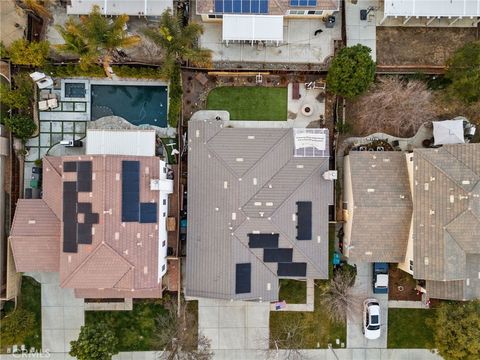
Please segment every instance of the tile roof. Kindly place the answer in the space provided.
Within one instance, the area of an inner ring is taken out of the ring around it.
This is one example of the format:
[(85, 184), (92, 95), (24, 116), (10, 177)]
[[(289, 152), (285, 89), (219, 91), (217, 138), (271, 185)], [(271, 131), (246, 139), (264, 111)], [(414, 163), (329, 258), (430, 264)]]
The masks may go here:
[[(480, 290), (480, 245), (480, 144), (462, 144), (460, 145), (447, 145), (437, 149), (415, 149), (414, 157), (414, 278), (433, 281), (429, 284), (438, 298), (468, 299), (479, 296)], [(439, 284), (446, 281), (456, 281), (451, 284)], [(463, 291), (463, 296), (458, 295)]]
[[(322, 174), (329, 169), (329, 158), (294, 158), (293, 129), (237, 128), (225, 128), (220, 121), (193, 120), (189, 122), (188, 202), (189, 216), (187, 234), (186, 295), (191, 296), (230, 299), (260, 299), (270, 301), (278, 299), (278, 287), (277, 262), (263, 262), (263, 249), (248, 247), (248, 233), (279, 234), (279, 248), (292, 249), (293, 262), (307, 263), (306, 278), (328, 278), (328, 205), (333, 203), (333, 183), (323, 179)], [(312, 201), (312, 240), (296, 241), (297, 201)], [(251, 263), (251, 292), (242, 294), (235, 294), (235, 264)]]
[(59, 234), (60, 230), (60, 221), (42, 199), (32, 199), (28, 200), (20, 199), (18, 201), (9, 239), (14, 257), (15, 265), (17, 271), (22, 272), (39, 271), (54, 272), (59, 270), (60, 238)]
[(350, 239), (348, 256), (353, 261), (380, 262), (404, 262), (411, 223), (412, 210), (413, 206), (412, 202), (405, 154), (401, 152), (357, 152), (351, 151), (345, 161), (347, 175), (349, 169), (350, 176), (348, 180), (351, 184), (353, 200), (353, 206), (350, 212), (348, 221), (351, 222), (351, 233), (345, 235)]

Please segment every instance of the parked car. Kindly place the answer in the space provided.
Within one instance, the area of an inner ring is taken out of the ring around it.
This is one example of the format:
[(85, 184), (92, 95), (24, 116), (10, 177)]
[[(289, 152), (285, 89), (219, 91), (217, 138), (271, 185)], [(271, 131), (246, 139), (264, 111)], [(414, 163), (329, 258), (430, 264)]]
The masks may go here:
[(379, 338), (381, 334), (380, 325), (380, 319), (381, 321), (380, 312), (380, 308), (378, 300), (372, 298), (364, 300), (363, 317), (363, 326), (362, 330), (366, 338), (370, 340), (374, 340)]
[(373, 282), (372, 280), (373, 287), (373, 293), (380, 294), (388, 294), (388, 263), (373, 263)]

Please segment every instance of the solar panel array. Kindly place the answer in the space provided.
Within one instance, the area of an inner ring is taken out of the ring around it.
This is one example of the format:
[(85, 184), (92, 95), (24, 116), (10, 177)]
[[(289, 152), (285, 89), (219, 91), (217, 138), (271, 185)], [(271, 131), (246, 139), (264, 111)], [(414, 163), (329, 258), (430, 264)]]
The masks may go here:
[(293, 262), (293, 248), (279, 248), (279, 234), (263, 233), (255, 234), (251, 233), (247, 235), (250, 241), (248, 242), (249, 248), (263, 248), (263, 262), (268, 263), (278, 263), (277, 276), (296, 277), (306, 277), (306, 263), (299, 263)]
[[(92, 165), (91, 161), (79, 161), (77, 162), (69, 161), (63, 163), (63, 168), (64, 172), (77, 172), (77, 181), (64, 181), (63, 186), (63, 252), (76, 253), (78, 249), (78, 244), (92, 244), (92, 225), (99, 223), (99, 214), (92, 212), (92, 203), (78, 203), (78, 192), (92, 192)], [(84, 219), (79, 223), (79, 215)]]
[(247, 293), (251, 292), (251, 263), (242, 263), (236, 264), (235, 283), (235, 294)]
[(290, 5), (293, 6), (317, 6), (317, 1), (315, 0), (290, 0)]
[(296, 202), (297, 208), (297, 235), (296, 240), (312, 240), (312, 202), (308, 201), (302, 201)]
[(215, 13), (222, 13), (245, 14), (268, 14), (268, 0), (214, 0), (215, 7)]
[(157, 223), (157, 203), (140, 203), (140, 161), (122, 161), (122, 222)]

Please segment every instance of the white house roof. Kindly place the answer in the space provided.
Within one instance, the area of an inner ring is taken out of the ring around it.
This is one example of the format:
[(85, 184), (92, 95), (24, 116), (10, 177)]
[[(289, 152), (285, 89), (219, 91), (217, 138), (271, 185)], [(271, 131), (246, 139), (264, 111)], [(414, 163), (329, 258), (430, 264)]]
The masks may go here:
[(223, 14), (223, 41), (274, 41), (279, 42), (283, 41), (283, 16), (277, 15), (243, 15)]
[(141, 156), (155, 156), (155, 149), (156, 139), (155, 130), (105, 130), (89, 129), (87, 131), (86, 144), (86, 154), (128, 155)]
[(437, 17), (473, 17), (480, 16), (480, 0), (386, 0), (384, 3), (384, 12), (385, 16), (408, 16)]
[(168, 8), (172, 8), (172, 0), (71, 0), (71, 5), (67, 5), (67, 14), (80, 15), (89, 14), (91, 11), (93, 6), (96, 5), (100, 7), (100, 12), (105, 15), (119, 15), (126, 14), (132, 16), (138, 15), (141, 16), (159, 16)]
[(434, 145), (460, 144), (464, 143), (464, 137), (463, 120), (446, 120), (444, 121), (433, 121), (433, 134), (435, 142)]

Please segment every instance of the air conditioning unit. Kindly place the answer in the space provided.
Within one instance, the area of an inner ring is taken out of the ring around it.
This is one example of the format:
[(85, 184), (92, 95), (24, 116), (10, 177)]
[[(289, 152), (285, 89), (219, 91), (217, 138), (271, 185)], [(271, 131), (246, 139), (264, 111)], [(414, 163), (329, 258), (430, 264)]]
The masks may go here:
[(323, 178), (326, 180), (337, 180), (337, 178), (338, 174), (336, 170), (330, 170), (323, 173)]

